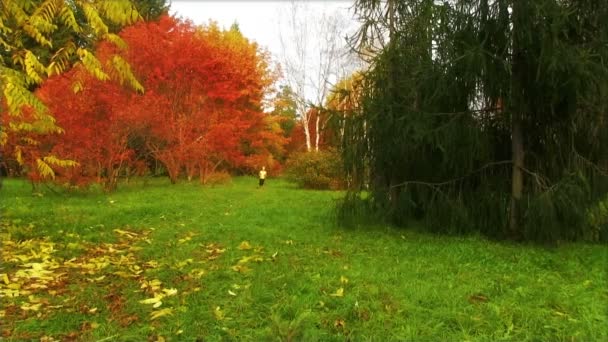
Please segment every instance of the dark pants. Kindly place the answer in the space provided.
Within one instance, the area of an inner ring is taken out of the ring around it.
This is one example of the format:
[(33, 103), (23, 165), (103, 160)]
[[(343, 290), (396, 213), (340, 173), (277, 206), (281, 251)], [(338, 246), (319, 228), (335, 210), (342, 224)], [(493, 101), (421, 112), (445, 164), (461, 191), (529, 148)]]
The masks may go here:
[(264, 185), (265, 179), (259, 179), (259, 185), (260, 187)]

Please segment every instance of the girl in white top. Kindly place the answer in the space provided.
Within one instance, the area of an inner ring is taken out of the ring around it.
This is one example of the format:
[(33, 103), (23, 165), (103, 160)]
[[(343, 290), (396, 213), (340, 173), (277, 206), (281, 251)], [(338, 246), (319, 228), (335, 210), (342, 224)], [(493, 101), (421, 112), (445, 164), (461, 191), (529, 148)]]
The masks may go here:
[(267, 173), (264, 166), (263, 166), (261, 171), (259, 171), (259, 187), (262, 187), (264, 184)]

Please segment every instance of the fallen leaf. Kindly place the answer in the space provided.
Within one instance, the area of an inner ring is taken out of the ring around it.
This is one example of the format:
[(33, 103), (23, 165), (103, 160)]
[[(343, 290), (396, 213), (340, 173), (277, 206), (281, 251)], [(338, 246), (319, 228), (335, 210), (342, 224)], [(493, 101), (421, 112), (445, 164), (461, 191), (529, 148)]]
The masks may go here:
[(42, 304), (39, 303), (35, 304), (24, 303), (20, 308), (24, 311), (38, 311), (40, 308)]
[(113, 231), (122, 236), (125, 236), (129, 238), (134, 238), (138, 237), (138, 234), (133, 232), (118, 229), (114, 229)]
[(178, 243), (181, 244), (191, 240), (192, 238), (189, 236), (186, 237), (178, 240)]
[(243, 250), (250, 250), (252, 248), (249, 242), (247, 241), (242, 241), (238, 247), (238, 249)]
[(230, 290), (228, 290), (228, 294), (233, 296), (237, 296), (238, 295), (234, 292)]
[(150, 315), (150, 319), (154, 320), (161, 317), (168, 315), (172, 315), (173, 313), (173, 309), (171, 308), (166, 308), (164, 309), (159, 310), (155, 311), (152, 311)]
[(341, 329), (345, 328), (345, 321), (341, 319), (337, 319), (334, 323), (334, 327), (339, 328), (337, 329)]
[(488, 297), (482, 294), (476, 294), (469, 296), (469, 298), (468, 299), (470, 303), (478, 303), (482, 302), (484, 303), (489, 301)]
[(156, 295), (155, 297), (142, 300), (139, 301), (139, 303), (144, 304), (155, 304), (161, 301), (164, 296), (162, 295)]
[(244, 265), (236, 265), (231, 267), (232, 270), (241, 273), (246, 273), (250, 271), (251, 269)]
[(205, 273), (205, 270), (201, 269), (193, 269), (190, 271), (190, 275), (196, 279), (200, 279)]
[(178, 292), (178, 290), (174, 288), (169, 288), (171, 289), (165, 289), (161, 290), (165, 293), (166, 296), (172, 296), (177, 294)]
[(225, 315), (223, 311), (222, 311), (220, 306), (217, 306), (214, 310), (214, 316), (216, 319), (217, 320), (223, 320), (225, 317)]
[(344, 276), (341, 276), (340, 278), (340, 282), (343, 284), (347, 284), (349, 281), (349, 279)]
[(344, 290), (341, 286), (341, 288), (337, 289), (335, 293), (330, 294), (330, 296), (339, 297), (343, 297), (344, 295)]
[(161, 306), (162, 305), (162, 301), (160, 301), (156, 302), (153, 306), (153, 308), (157, 308)]

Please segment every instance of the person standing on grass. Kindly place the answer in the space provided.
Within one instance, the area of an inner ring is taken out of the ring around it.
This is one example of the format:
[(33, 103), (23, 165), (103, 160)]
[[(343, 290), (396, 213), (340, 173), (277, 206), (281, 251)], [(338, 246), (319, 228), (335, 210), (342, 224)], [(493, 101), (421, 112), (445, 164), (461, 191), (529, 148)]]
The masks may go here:
[(263, 166), (261, 170), (259, 172), (259, 187), (262, 187), (264, 184), (267, 173), (265, 169), (265, 166)]

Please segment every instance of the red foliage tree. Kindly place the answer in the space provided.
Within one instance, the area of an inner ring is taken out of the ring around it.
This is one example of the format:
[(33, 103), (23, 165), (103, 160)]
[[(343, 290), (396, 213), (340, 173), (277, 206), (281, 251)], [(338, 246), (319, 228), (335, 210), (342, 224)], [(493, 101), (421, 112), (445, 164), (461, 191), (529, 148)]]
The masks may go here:
[[(285, 142), (281, 131), (273, 130), (261, 108), (262, 100), (268, 88), (274, 80), (268, 66), (268, 57), (237, 30), (222, 31), (215, 25), (200, 27), (165, 16), (157, 22), (141, 23), (125, 29), (120, 34), (129, 47), (121, 50), (114, 45), (102, 44), (97, 49), (98, 58), (105, 63), (114, 63), (113, 56), (118, 54), (128, 62), (146, 90), (144, 94), (136, 94), (124, 89), (118, 82), (100, 82), (77, 70), (63, 76), (52, 78), (43, 85), (39, 92), (67, 134), (54, 137), (52, 143), (54, 151), (58, 154), (79, 161), (80, 167), (64, 173), (75, 183), (76, 179), (103, 178), (109, 189), (113, 187), (120, 171), (125, 166), (141, 165), (148, 155), (164, 164), (172, 183), (183, 173), (190, 179), (198, 175), (202, 182), (215, 170), (248, 170), (272, 163), (273, 153), (281, 150)], [(70, 90), (76, 83), (82, 90), (74, 95)]]

